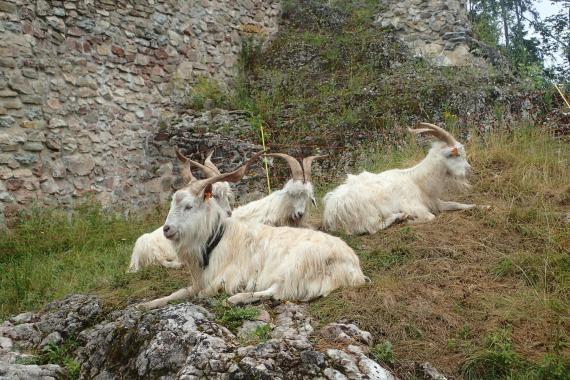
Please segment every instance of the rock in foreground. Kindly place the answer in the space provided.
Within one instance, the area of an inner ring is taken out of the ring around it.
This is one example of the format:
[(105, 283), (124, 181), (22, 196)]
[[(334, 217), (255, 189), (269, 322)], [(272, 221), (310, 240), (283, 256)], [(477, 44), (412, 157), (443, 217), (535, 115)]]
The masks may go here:
[[(392, 374), (367, 356), (372, 341), (370, 334), (350, 324), (333, 324), (316, 333), (307, 312), (307, 306), (302, 304), (282, 303), (272, 310), (273, 318), (263, 311), (258, 321), (245, 324), (237, 335), (216, 322), (213, 314), (201, 306), (190, 303), (184, 303), (146, 312), (131, 307), (104, 315), (98, 298), (91, 296), (74, 295), (49, 305), (39, 314), (24, 313), (5, 322), (0, 327), (0, 379), (32, 378), (36, 379), (65, 378), (69, 376), (65, 369), (55, 364), (30, 365), (30, 356), (20, 350), (40, 353), (47, 347), (55, 347), (70, 339), (78, 343), (72, 354), (80, 366), (79, 377), (96, 379), (143, 378), (180, 379), (356, 379), (395, 379)], [(248, 328), (255, 332), (260, 326), (265, 333), (262, 338), (251, 340), (245, 339)], [(315, 337), (323, 338), (318, 348), (314, 344)], [(326, 342), (331, 342), (331, 348), (323, 348)]]

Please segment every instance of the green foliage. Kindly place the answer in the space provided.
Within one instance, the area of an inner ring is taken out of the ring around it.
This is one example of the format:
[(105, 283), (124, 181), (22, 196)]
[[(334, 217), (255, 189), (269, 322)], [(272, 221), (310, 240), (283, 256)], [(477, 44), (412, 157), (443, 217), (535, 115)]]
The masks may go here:
[(192, 86), (189, 92), (186, 107), (196, 110), (202, 110), (206, 108), (221, 108), (229, 106), (229, 97), (226, 91), (222, 89), (218, 83), (212, 79), (204, 77), (200, 77), (197, 82), (197, 83)]
[(67, 375), (66, 379), (74, 380), (79, 378), (81, 365), (73, 358), (73, 352), (77, 349), (78, 345), (74, 340), (65, 340), (61, 345), (50, 343), (40, 352), (37, 355), (17, 361), (17, 364), (28, 365), (35, 365), (56, 364), (66, 369), (67, 371)]
[(230, 305), (226, 303), (227, 295), (222, 295), (213, 300), (213, 310), (216, 317), (216, 321), (234, 332), (247, 320), (254, 320), (260, 313), (259, 309), (252, 307), (242, 307)]
[(474, 379), (504, 379), (516, 372), (522, 371), (525, 367), (525, 363), (521, 357), (514, 351), (509, 330), (503, 329), (487, 337), (485, 345), (483, 349), (473, 354), (466, 362), (463, 367), (462, 373), (466, 380)]
[(497, 20), (494, 19), (486, 15), (482, 15), (472, 22), (474, 35), (479, 41), (483, 42), (492, 47), (497, 47), (499, 43), (499, 40), (501, 33)]
[(543, 380), (570, 380), (570, 355), (565, 358), (559, 355), (548, 354), (543, 357), (542, 362), (535, 366), (531, 369), (529, 378), (533, 378)]
[(375, 360), (382, 363), (392, 366), (395, 364), (395, 359), (393, 351), (392, 344), (390, 341), (387, 340), (382, 343), (377, 344), (371, 349), (371, 353)]
[(247, 345), (255, 345), (267, 342), (271, 337), (271, 326), (268, 324), (264, 324), (257, 326), (244, 340), (243, 338), (242, 344)]
[(462, 370), (462, 374), (466, 380), (476, 379), (479, 380), (499, 380), (503, 379), (507, 380), (524, 379), (535, 380), (545, 380), (549, 379), (558, 380), (565, 380), (570, 379), (570, 357), (565, 358), (559, 355), (548, 354), (544, 356), (541, 362), (537, 363), (533, 363), (521, 357), (514, 349), (511, 338), (511, 334), (509, 329), (500, 329), (486, 338), (486, 342), (483, 349), (473, 354), (464, 364)]
[(125, 273), (134, 241), (139, 235), (156, 227), (162, 219), (159, 212), (149, 216), (129, 219), (104, 212), (99, 206), (90, 204), (78, 207), (75, 211), (69, 213), (58, 209), (34, 208), (27, 214), (22, 216), (21, 221), (11, 231), (0, 231), (0, 270), (3, 274), (0, 278), (0, 316), (4, 317), (22, 311), (36, 308), (51, 300), (61, 297), (73, 292), (87, 291), (104, 284), (114, 283), (116, 287), (124, 283)]

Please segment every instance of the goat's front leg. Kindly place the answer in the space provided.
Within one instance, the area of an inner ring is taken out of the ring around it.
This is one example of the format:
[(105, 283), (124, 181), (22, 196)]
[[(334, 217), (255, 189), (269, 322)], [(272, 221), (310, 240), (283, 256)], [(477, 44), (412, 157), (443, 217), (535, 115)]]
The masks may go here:
[(150, 301), (138, 304), (136, 307), (141, 309), (148, 310), (159, 308), (166, 306), (169, 302), (184, 299), (190, 298), (198, 292), (195, 287), (186, 287), (188, 288), (183, 288), (167, 296)]
[[(386, 229), (387, 228), (393, 224), (398, 222), (407, 220), (409, 216), (405, 213), (395, 213), (393, 214), (392, 214), (388, 217), (384, 219), (380, 222), (379, 230)], [(374, 233), (378, 232), (378, 230), (373, 232), (371, 233)]]
[(415, 224), (426, 223), (434, 220), (435, 219), (435, 215), (427, 210), (420, 210), (422, 211), (417, 211), (410, 215), (409, 219), (411, 224)]
[(176, 269), (180, 269), (183, 265), (180, 261), (176, 260), (171, 261), (167, 260), (160, 260), (160, 263), (163, 267)]
[(465, 204), (457, 202), (449, 201), (445, 201), (439, 200), (438, 205), (439, 203), (439, 209), (442, 211), (448, 211), (465, 210), (474, 208), (477, 205), (473, 204)]
[(257, 301), (269, 299), (273, 297), (278, 289), (278, 284), (274, 284), (269, 288), (262, 291), (246, 293), (238, 293), (228, 298), (227, 302), (233, 305), (243, 304), (247, 304), (252, 303)]

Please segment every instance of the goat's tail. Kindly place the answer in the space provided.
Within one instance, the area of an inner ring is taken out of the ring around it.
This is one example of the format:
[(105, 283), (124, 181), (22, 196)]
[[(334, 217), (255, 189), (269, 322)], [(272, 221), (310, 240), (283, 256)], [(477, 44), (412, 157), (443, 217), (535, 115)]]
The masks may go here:
[(144, 234), (137, 239), (133, 248), (133, 249), (129, 266), (126, 273), (132, 273), (136, 272), (144, 266), (143, 259), (145, 252), (149, 250), (148, 243), (148, 234)]

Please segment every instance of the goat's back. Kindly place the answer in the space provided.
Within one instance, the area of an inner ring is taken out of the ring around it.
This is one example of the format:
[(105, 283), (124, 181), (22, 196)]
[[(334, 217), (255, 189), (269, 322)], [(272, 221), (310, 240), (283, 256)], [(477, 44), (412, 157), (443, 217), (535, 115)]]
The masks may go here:
[(361, 286), (367, 281), (361, 270), (358, 257), (350, 247), (339, 238), (317, 231), (307, 229), (286, 227), (274, 227), (252, 223), (242, 223), (233, 221), (228, 223), (225, 236), (217, 249), (213, 252), (210, 266), (204, 274), (206, 283), (223, 284), (224, 290), (230, 294), (264, 290), (275, 284), (279, 285), (275, 299), (307, 300), (326, 295), (338, 287)]

